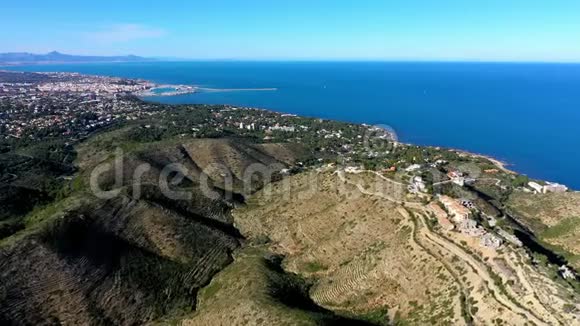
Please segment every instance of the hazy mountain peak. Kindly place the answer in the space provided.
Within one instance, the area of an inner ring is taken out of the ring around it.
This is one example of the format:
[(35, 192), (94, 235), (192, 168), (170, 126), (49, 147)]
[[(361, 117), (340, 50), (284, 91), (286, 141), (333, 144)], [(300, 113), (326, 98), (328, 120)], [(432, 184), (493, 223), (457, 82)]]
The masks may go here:
[(149, 61), (155, 59), (140, 57), (135, 55), (117, 56), (97, 56), (77, 55), (65, 54), (55, 50), (45, 54), (36, 54), (23, 52), (19, 53), (18, 52), (8, 53), (0, 53), (0, 64), (6, 64), (10, 65), (17, 64), (55, 63), (65, 63), (74, 62), (78, 63), (85, 62), (85, 63), (92, 62), (119, 62), (142, 61)]

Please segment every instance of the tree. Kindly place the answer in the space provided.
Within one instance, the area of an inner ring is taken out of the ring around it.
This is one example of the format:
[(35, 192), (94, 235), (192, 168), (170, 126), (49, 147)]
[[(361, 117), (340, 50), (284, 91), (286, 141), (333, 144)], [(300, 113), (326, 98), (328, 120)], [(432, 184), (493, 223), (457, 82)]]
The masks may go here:
[(522, 187), (528, 184), (529, 183), (529, 179), (527, 176), (523, 175), (519, 175), (512, 181), (512, 185), (515, 187)]

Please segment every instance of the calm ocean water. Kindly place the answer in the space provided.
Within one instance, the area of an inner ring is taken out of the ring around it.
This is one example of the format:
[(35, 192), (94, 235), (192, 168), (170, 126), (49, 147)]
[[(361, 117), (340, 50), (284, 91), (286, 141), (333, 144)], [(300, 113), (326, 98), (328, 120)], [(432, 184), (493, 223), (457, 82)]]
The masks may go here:
[(167, 103), (194, 103), (229, 104), (264, 108), (307, 116), (335, 119), (359, 123), (386, 124), (395, 129), (402, 141), (423, 145), (434, 145), (458, 148), (493, 156), (512, 164), (511, 168), (535, 178), (564, 183), (576, 189), (580, 189), (580, 175), (578, 168), (580, 161), (580, 65), (551, 64), (422, 63), (336, 62), (156, 62), (150, 63), (59, 65), (19, 67), (13, 69), (32, 71), (64, 71), (148, 79), (159, 83), (188, 84), (220, 89), (243, 88), (277, 88), (277, 91), (237, 91), (201, 93), (155, 99)]

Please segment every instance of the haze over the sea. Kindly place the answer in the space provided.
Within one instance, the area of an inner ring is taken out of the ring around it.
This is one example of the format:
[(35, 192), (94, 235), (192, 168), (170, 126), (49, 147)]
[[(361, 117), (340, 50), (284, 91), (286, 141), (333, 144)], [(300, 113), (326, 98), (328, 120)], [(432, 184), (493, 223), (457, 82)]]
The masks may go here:
[(580, 190), (580, 174), (577, 169), (580, 158), (580, 91), (580, 65), (568, 64), (446, 63), (330, 62), (151, 62), (147, 63), (57, 65), (18, 67), (10, 68), (31, 71), (64, 71), (147, 79), (160, 83), (197, 85), (210, 88), (276, 88), (276, 91), (210, 92), (154, 99), (167, 103), (198, 103), (227, 104), (264, 108), (301, 115), (373, 124), (386, 124), (394, 128), (403, 142), (458, 148), (493, 156), (512, 164), (511, 168), (534, 178), (563, 183)]

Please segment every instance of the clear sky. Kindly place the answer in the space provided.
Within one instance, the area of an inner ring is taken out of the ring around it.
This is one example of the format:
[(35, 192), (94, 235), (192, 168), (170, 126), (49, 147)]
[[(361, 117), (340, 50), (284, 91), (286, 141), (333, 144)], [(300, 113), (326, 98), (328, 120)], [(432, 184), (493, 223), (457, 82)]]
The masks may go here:
[(580, 0), (371, 0), (367, 1), (337, 0), (247, 0), (157, 1), (106, 0), (94, 1), (64, 0), (42, 1), (6, 1), (0, 5), (0, 52), (33, 52), (40, 53), (56, 50), (64, 53), (107, 55), (130, 54), (201, 59), (304, 59), (423, 60), (545, 61), (580, 61)]

